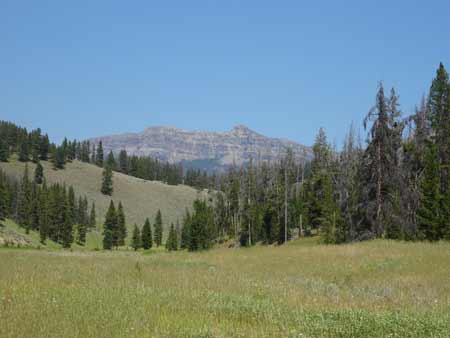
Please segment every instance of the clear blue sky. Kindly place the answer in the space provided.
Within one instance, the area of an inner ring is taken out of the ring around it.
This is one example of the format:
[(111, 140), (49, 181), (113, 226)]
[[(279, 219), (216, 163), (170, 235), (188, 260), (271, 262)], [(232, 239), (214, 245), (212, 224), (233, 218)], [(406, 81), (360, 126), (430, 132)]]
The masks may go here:
[(180, 1), (44, 1), (0, 0), (0, 119), (10, 120), (30, 128), (39, 126), (57, 141), (66, 136), (79, 139), (119, 132), (138, 131), (150, 125), (170, 125), (183, 128), (224, 131), (239, 123), (267, 135), (287, 138), (311, 145), (319, 126), (325, 127), (331, 141), (340, 143), (350, 122), (360, 122), (373, 103), (378, 81), (383, 80), (386, 87), (395, 86), (399, 93), (403, 111), (408, 114), (428, 89), (440, 60), (450, 68), (450, 1), (266, 1), (260, 0)]

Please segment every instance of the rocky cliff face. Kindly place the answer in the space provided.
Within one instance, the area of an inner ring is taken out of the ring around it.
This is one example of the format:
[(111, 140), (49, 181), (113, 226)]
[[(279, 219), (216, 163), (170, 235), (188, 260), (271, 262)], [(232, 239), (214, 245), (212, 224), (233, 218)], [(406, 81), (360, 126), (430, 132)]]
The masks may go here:
[(247, 161), (251, 158), (255, 160), (275, 160), (289, 147), (293, 150), (294, 156), (299, 159), (310, 158), (312, 153), (310, 148), (288, 140), (267, 137), (259, 134), (244, 126), (240, 125), (227, 132), (190, 131), (169, 127), (150, 127), (139, 133), (130, 133), (94, 138), (90, 140), (96, 144), (102, 139), (105, 154), (111, 150), (116, 153), (123, 149), (129, 154), (152, 156), (171, 163), (204, 160), (212, 160), (219, 165), (226, 166), (235, 163), (239, 165)]

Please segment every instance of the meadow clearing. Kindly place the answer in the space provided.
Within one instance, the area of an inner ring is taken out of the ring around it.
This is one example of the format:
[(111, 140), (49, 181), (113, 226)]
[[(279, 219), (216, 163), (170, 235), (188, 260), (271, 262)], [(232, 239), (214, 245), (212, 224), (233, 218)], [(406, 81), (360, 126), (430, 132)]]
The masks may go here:
[(0, 248), (0, 337), (359, 337), (450, 337), (450, 243), (407, 243), (379, 240), (362, 243), (337, 246), (318, 245), (315, 238), (294, 241), (282, 247), (220, 248), (198, 253), (178, 252), (170, 253), (156, 249), (147, 253), (128, 251), (99, 252), (90, 251), (37, 250)]

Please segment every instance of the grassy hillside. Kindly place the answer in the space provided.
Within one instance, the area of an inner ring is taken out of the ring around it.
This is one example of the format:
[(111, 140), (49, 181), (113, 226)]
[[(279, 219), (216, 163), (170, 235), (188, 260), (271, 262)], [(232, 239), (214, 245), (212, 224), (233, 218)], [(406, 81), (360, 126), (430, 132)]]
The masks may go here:
[(208, 252), (193, 253), (181, 252), (173, 253), (153, 252), (149, 255), (131, 252), (98, 252), (40, 251), (0, 249), (0, 337), (253, 337), (377, 337), (449, 337), (450, 327), (450, 264), (450, 243), (402, 243), (382, 240), (349, 245), (335, 246), (318, 245), (310, 239), (294, 242), (282, 247), (256, 247), (249, 249), (215, 249)]
[[(148, 181), (118, 173), (114, 173), (114, 192), (112, 197), (106, 196), (101, 194), (100, 190), (102, 173), (102, 169), (96, 166), (78, 161), (72, 163), (68, 163), (65, 170), (53, 170), (50, 162), (42, 162), (44, 169), (44, 174), (48, 182), (53, 183), (58, 182), (73, 186), (77, 195), (87, 196), (89, 203), (95, 200), (98, 223), (102, 223), (108, 206), (112, 198), (116, 204), (121, 200), (126, 211), (128, 229), (132, 228), (134, 221), (139, 225), (143, 224), (146, 217), (150, 217), (152, 224), (157, 211), (161, 209), (166, 230), (171, 222), (181, 221), (187, 207), (191, 208), (192, 204), (196, 197), (206, 197), (206, 193), (200, 192), (188, 186), (171, 186), (155, 181)], [(7, 163), (0, 162), (0, 167), (9, 175), (13, 175), (17, 177), (22, 177), (25, 164), (14, 159)], [(28, 163), (31, 176), (33, 174), (35, 165), (32, 163)]]

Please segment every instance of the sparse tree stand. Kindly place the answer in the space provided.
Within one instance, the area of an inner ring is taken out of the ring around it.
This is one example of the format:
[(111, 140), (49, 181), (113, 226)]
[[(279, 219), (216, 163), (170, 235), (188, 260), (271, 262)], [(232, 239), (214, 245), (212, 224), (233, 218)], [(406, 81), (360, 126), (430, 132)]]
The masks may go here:
[(150, 222), (148, 218), (147, 218), (144, 225), (142, 229), (141, 242), (142, 247), (146, 250), (152, 248), (153, 244), (152, 234)]
[(106, 166), (103, 171), (102, 176), (102, 181), (101, 190), (102, 194), (111, 196), (113, 192), (113, 178), (112, 180), (113, 174), (112, 169), (110, 166)]
[(139, 229), (135, 223), (134, 226), (132, 238), (132, 246), (135, 251), (137, 251), (141, 246), (141, 234)]
[(161, 245), (162, 243), (163, 230), (162, 219), (162, 215), (160, 210), (158, 210), (155, 220), (154, 229), (154, 237), (155, 243), (157, 247)]

